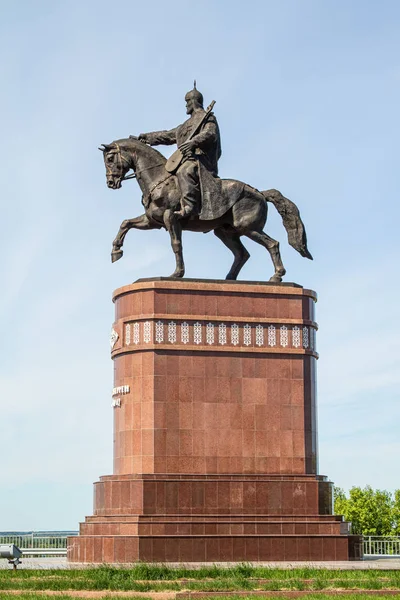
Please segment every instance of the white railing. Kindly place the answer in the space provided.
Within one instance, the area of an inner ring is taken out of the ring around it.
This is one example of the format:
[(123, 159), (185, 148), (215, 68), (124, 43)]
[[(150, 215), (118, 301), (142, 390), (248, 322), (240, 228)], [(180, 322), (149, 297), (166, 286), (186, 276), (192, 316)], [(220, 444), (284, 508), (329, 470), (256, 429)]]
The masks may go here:
[(77, 535), (78, 531), (69, 531), (65, 532), (6, 532), (0, 533), (0, 544), (14, 544), (22, 551), (24, 556), (65, 556), (67, 552), (67, 537)]
[(381, 556), (400, 557), (400, 536), (393, 537), (375, 536), (364, 536), (363, 540), (364, 546), (364, 556)]
[[(65, 556), (67, 552), (67, 537), (78, 535), (78, 531), (67, 531), (65, 532), (0, 532), (0, 544), (14, 544), (22, 551), (25, 556)], [(364, 548), (364, 556), (381, 556), (396, 557), (400, 558), (400, 536), (387, 537), (381, 536), (364, 536), (363, 540)]]

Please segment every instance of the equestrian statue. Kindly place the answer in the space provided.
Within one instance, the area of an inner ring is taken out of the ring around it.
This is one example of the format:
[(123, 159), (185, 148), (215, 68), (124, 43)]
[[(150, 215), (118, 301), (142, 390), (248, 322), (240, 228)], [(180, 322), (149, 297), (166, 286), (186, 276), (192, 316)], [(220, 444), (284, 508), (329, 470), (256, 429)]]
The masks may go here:
[[(275, 271), (269, 281), (281, 282), (286, 272), (281, 259), (278, 242), (266, 234), (263, 230), (267, 219), (268, 203), (272, 203), (280, 214), (291, 245), (304, 257), (313, 259), (307, 247), (306, 233), (297, 206), (275, 189), (260, 191), (249, 185), (233, 179), (219, 179), (218, 174), (218, 161), (221, 155), (221, 141), (217, 120), (213, 112), (214, 100), (205, 111), (203, 105), (203, 96), (196, 88), (196, 81), (194, 87), (185, 97), (188, 120), (174, 129), (141, 134), (102, 145), (108, 188), (119, 189), (124, 180), (136, 178), (141, 189), (144, 214), (123, 221), (113, 244), (111, 256), (114, 263), (123, 256), (122, 246), (127, 233), (131, 228), (144, 230), (165, 228), (169, 234), (177, 265), (171, 277), (183, 277), (185, 272), (182, 245), (182, 230), (206, 233), (212, 231), (233, 252), (234, 260), (226, 279), (234, 281), (250, 256), (240, 238), (244, 235), (265, 247), (270, 254)], [(168, 160), (152, 146), (177, 144), (177, 149)]]

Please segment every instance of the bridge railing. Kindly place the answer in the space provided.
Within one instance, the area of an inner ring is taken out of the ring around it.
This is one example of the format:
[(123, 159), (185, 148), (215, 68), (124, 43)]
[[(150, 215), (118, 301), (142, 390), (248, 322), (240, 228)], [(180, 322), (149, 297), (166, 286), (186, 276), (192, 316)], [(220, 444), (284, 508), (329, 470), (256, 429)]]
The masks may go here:
[(385, 536), (364, 536), (363, 540), (364, 546), (364, 556), (381, 556), (400, 557), (400, 536), (387, 537)]
[[(62, 532), (0, 532), (0, 544), (13, 544), (20, 548), (25, 556), (65, 556), (67, 552), (67, 537), (78, 535), (78, 531), (64, 531)], [(364, 536), (363, 540), (364, 548), (364, 556), (377, 556), (400, 557), (400, 536), (387, 537), (381, 536)]]
[(67, 537), (78, 535), (78, 531), (67, 531), (65, 532), (0, 532), (0, 544), (14, 544), (22, 551), (24, 556), (65, 556), (67, 552)]

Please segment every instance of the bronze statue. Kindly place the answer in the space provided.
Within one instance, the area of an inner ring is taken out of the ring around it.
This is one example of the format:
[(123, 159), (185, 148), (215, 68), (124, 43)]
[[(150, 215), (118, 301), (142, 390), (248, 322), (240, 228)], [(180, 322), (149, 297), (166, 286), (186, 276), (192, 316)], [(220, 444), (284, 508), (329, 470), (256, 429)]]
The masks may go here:
[(181, 194), (181, 209), (174, 214), (185, 218), (197, 213), (201, 199), (200, 181), (202, 168), (207, 170), (214, 176), (218, 176), (218, 160), (221, 155), (221, 144), (218, 124), (212, 111), (214, 101), (205, 112), (203, 106), (203, 96), (196, 88), (196, 82), (194, 82), (194, 88), (185, 95), (186, 111), (190, 116), (183, 124), (169, 131), (161, 131), (144, 134), (139, 134), (139, 140), (153, 146), (161, 144), (165, 145), (178, 144), (178, 149), (167, 162), (166, 169), (171, 173), (176, 173)]
[[(149, 133), (118, 140), (102, 147), (106, 169), (107, 184), (110, 189), (119, 189), (125, 179), (136, 178), (142, 191), (142, 203), (146, 212), (135, 218), (123, 221), (113, 244), (112, 263), (123, 257), (122, 247), (126, 233), (132, 228), (141, 229), (159, 229), (163, 227), (169, 232), (176, 261), (176, 268), (171, 277), (183, 277), (185, 270), (182, 249), (182, 230), (213, 232), (234, 253), (234, 261), (226, 279), (236, 279), (241, 269), (250, 256), (240, 238), (246, 236), (265, 247), (270, 253), (275, 271), (270, 281), (281, 282), (285, 271), (279, 251), (279, 242), (271, 238), (263, 231), (267, 218), (267, 202), (274, 204), (281, 216), (288, 235), (288, 241), (302, 256), (313, 259), (307, 248), (306, 234), (297, 206), (276, 190), (260, 191), (242, 182), (218, 177), (218, 160), (222, 154), (218, 124), (212, 111), (215, 101), (205, 111), (203, 107), (203, 97), (195, 87), (185, 95), (186, 109), (189, 119), (175, 129)], [(151, 145), (178, 144), (178, 149), (168, 160)], [(133, 174), (127, 175), (132, 168)]]

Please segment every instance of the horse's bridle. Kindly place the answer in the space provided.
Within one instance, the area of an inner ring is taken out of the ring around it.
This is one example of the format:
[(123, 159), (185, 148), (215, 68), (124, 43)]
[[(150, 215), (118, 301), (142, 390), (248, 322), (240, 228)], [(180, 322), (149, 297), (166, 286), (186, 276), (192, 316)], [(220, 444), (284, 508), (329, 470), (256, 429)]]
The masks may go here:
[[(107, 152), (107, 154), (111, 153), (117, 155), (118, 159), (118, 164), (121, 168), (122, 173), (123, 163), (124, 160), (127, 165), (131, 169), (129, 160), (128, 160), (122, 155), (122, 151), (117, 143), (115, 143), (116, 150), (112, 150)], [(108, 161), (105, 161), (106, 169), (106, 175), (114, 177), (115, 175), (112, 171), (107, 162)], [(130, 179), (134, 178), (137, 176), (135, 174), (131, 174), (133, 175), (123, 177), (121, 180)]]
[[(136, 178), (143, 172), (163, 165), (163, 163), (158, 163), (158, 164), (147, 167), (129, 175), (124, 176), (121, 180), (122, 181), (128, 180)], [(122, 171), (122, 161), (125, 161), (129, 168), (131, 168), (129, 160), (124, 157), (122, 153), (121, 149), (118, 143), (114, 142), (116, 150), (110, 152), (118, 155), (119, 163), (119, 167), (120, 165)], [(114, 176), (114, 175), (106, 162), (106, 175)], [(164, 179), (158, 183), (161, 183), (166, 180)], [(156, 186), (160, 184), (156, 184)]]
[[(154, 184), (149, 191), (143, 198), (143, 205), (147, 208), (150, 202), (152, 192), (161, 184), (167, 180), (173, 175), (169, 172), (167, 176), (162, 179)], [(163, 163), (158, 163), (158, 164), (147, 167), (129, 175), (125, 176), (121, 178), (121, 182), (127, 180), (137, 178), (143, 172), (163, 165)], [(118, 143), (114, 143), (116, 150), (112, 151), (107, 151), (118, 155), (119, 163), (122, 172), (122, 161), (125, 161), (129, 168), (131, 168), (130, 163), (122, 154), (121, 148), (119, 147)], [(106, 161), (105, 160), (106, 168), (106, 175), (114, 176)]]

